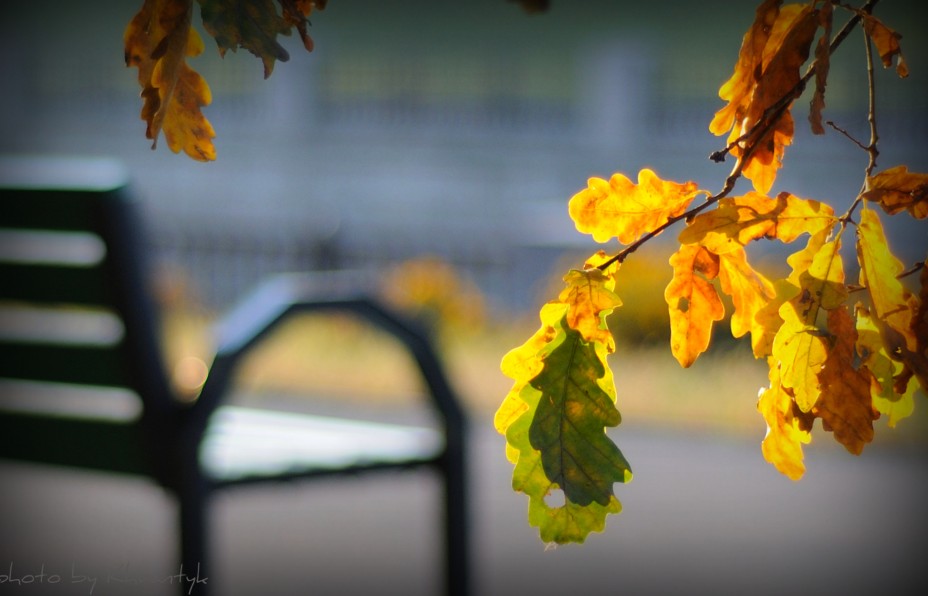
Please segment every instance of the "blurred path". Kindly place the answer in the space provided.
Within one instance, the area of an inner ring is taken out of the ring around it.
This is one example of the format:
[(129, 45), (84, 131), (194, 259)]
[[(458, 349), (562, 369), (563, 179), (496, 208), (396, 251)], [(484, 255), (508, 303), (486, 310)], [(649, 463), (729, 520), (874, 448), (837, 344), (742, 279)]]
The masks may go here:
[[(874, 447), (857, 459), (821, 440), (807, 448), (808, 476), (797, 484), (781, 476), (762, 460), (757, 443), (706, 436), (623, 431), (615, 437), (636, 471), (633, 483), (615, 487), (626, 511), (608, 521), (605, 534), (592, 535), (585, 545), (546, 549), (525, 521), (526, 498), (509, 490), (510, 468), (503, 454), (503, 442), (486, 421), (475, 421), (473, 458), (475, 555), (475, 596), (588, 594), (597, 589), (605, 594), (780, 594), (797, 590), (804, 594), (922, 594), (928, 583), (923, 567), (928, 550), (924, 506), (928, 498), (928, 454), (923, 447)], [(218, 560), (213, 581), (219, 594), (404, 595), (433, 594), (437, 585), (435, 520), (436, 483), (424, 472), (240, 491), (220, 500), (215, 515)], [(5, 464), (0, 465), (0, 580), (13, 565), (13, 578), (44, 571), (61, 575), (56, 586), (0, 584), (0, 594), (90, 594), (91, 584), (74, 580), (97, 574), (92, 594), (173, 594), (169, 587), (154, 580), (172, 574), (173, 504), (158, 490), (142, 482)]]

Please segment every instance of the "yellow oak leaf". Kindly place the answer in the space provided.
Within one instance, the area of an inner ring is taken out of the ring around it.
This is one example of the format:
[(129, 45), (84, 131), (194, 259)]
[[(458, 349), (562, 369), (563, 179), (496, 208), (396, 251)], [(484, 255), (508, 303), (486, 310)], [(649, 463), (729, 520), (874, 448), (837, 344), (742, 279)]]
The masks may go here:
[(863, 14), (863, 23), (865, 31), (875, 45), (878, 53), (885, 68), (892, 67), (893, 58), (897, 58), (897, 74), (903, 78), (908, 77), (908, 68), (902, 54), (899, 42), (902, 36), (882, 23), (879, 19), (870, 14)]
[(143, 105), (141, 116), (147, 123), (146, 137), (153, 141), (152, 148), (156, 147), (158, 137), (163, 132), (170, 148), (176, 153), (182, 150), (191, 157), (200, 161), (215, 160), (215, 150), (212, 142), (215, 132), (200, 110), (211, 102), (211, 94), (208, 86), (201, 76), (186, 64), (186, 57), (199, 55), (203, 50), (203, 42), (196, 30), (191, 27), (192, 0), (145, 0), (142, 7), (127, 27), (124, 34), (126, 65), (138, 67)]
[(694, 181), (682, 184), (662, 180), (650, 169), (642, 169), (639, 173), (637, 185), (620, 173), (614, 174), (609, 181), (594, 177), (588, 180), (588, 187), (575, 194), (569, 201), (569, 213), (579, 231), (591, 234), (596, 242), (606, 242), (615, 236), (623, 244), (629, 244), (664, 224), (671, 218), (682, 214), (695, 196), (701, 192)]
[(798, 295), (799, 290), (797, 286), (785, 279), (773, 281), (774, 297), (758, 310), (753, 319), (759, 332), (756, 337), (752, 335), (752, 347), (755, 358), (765, 358), (771, 355), (775, 338), (783, 322), (779, 314), (779, 310), (784, 303)]
[(744, 195), (720, 200), (716, 208), (697, 215), (681, 232), (678, 239), (684, 244), (700, 243), (714, 253), (721, 254), (736, 250), (755, 240), (763, 238), (790, 243), (804, 233), (815, 235), (832, 227), (837, 220), (831, 207), (818, 201), (803, 199), (782, 191), (775, 200), (756, 192), (749, 192)]
[(756, 352), (763, 336), (766, 321), (759, 321), (756, 314), (777, 295), (772, 283), (748, 263), (746, 252), (741, 248), (719, 256), (720, 267), (719, 278), (722, 291), (732, 298), (734, 309), (730, 323), (733, 336), (737, 338), (749, 332), (752, 334), (752, 347)]
[[(860, 284), (867, 287), (875, 316), (901, 337), (900, 344), (911, 352), (917, 352), (918, 341), (913, 326), (918, 301), (904, 286), (897, 277), (903, 270), (903, 265), (892, 253), (888, 246), (879, 217), (873, 209), (863, 208), (861, 212), (861, 219), (857, 229), (858, 241), (857, 245), (858, 261), (860, 265)], [(887, 346), (891, 354), (895, 348)]]
[(572, 270), (563, 278), (567, 286), (557, 298), (563, 303), (568, 305), (567, 318), (568, 326), (580, 332), (585, 341), (597, 341), (604, 344), (610, 354), (614, 349), (614, 340), (603, 319), (623, 303), (613, 290), (615, 282), (611, 275), (595, 267), (582, 270)]
[(871, 393), (871, 372), (866, 367), (854, 368), (857, 333), (854, 320), (844, 306), (830, 311), (827, 316), (831, 343), (826, 361), (819, 374), (821, 394), (812, 411), (814, 415), (821, 418), (824, 430), (833, 432), (834, 438), (853, 454), (859, 455), (866, 444), (871, 442), (874, 435), (873, 423), (880, 415), (874, 408)]
[(867, 177), (865, 191), (861, 196), (865, 199), (879, 203), (886, 213), (893, 215), (906, 209), (916, 219), (925, 219), (928, 215), (928, 174), (909, 172), (905, 165), (900, 165), (886, 170), (875, 175)]
[(671, 336), (671, 351), (682, 367), (690, 367), (700, 354), (707, 349), (710, 341), (713, 322), (721, 320), (724, 316), (724, 306), (715, 288), (700, 274), (707, 272), (705, 261), (718, 260), (717, 256), (711, 254), (704, 247), (693, 245), (683, 245), (669, 259), (674, 271), (673, 278), (665, 290), (664, 296), (669, 308)]
[(871, 393), (873, 407), (880, 413), (888, 416), (888, 426), (892, 428), (901, 420), (911, 415), (915, 409), (914, 394), (917, 386), (916, 382), (908, 382), (904, 391), (896, 392), (895, 377), (902, 372), (904, 365), (890, 357), (886, 350), (879, 329), (870, 312), (866, 307), (858, 304), (856, 310), (857, 350), (863, 364), (871, 373)]
[(761, 390), (757, 406), (767, 425), (767, 431), (761, 445), (763, 455), (766, 461), (771, 464), (780, 472), (795, 481), (801, 479), (805, 471), (803, 460), (802, 444), (808, 444), (811, 439), (811, 434), (800, 416), (796, 415), (795, 404), (789, 390), (781, 385), (779, 374), (779, 369), (775, 361), (770, 359), (770, 387)]
[[(847, 290), (844, 284), (844, 270), (839, 251), (840, 245), (838, 240), (820, 244), (810, 262), (805, 261), (805, 252), (802, 259), (794, 259), (794, 263), (800, 263), (804, 269), (798, 272), (794, 269), (794, 280), (798, 280), (798, 292), (794, 297), (783, 303), (778, 312), (783, 322), (774, 339), (772, 353), (781, 369), (780, 383), (792, 390), (796, 403), (802, 412), (810, 412), (821, 394), (818, 377), (827, 357), (826, 332), (819, 316), (821, 312), (835, 309), (844, 304), (847, 296)], [(818, 235), (809, 244), (813, 247), (818, 246)]]
[(818, 374), (824, 365), (827, 355), (826, 346), (822, 331), (815, 327), (804, 323), (796, 316), (796, 312), (792, 305), (785, 303), (779, 311), (783, 321), (774, 339), (772, 356), (777, 362), (781, 372), (781, 382), (784, 387), (790, 389), (799, 409), (804, 412), (809, 412), (817, 401), (821, 392), (818, 379)]

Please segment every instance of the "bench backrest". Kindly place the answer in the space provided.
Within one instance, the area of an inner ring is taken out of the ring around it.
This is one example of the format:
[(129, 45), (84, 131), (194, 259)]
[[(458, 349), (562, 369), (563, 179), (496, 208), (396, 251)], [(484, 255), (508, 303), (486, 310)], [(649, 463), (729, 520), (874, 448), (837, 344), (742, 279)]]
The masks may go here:
[[(0, 454), (61, 463), (134, 472), (147, 468), (139, 428), (169, 417), (177, 407), (165, 374), (157, 332), (156, 312), (148, 286), (141, 233), (119, 166), (110, 160), (0, 159), (0, 433), (3, 443)], [(109, 453), (112, 441), (123, 441), (123, 453)]]

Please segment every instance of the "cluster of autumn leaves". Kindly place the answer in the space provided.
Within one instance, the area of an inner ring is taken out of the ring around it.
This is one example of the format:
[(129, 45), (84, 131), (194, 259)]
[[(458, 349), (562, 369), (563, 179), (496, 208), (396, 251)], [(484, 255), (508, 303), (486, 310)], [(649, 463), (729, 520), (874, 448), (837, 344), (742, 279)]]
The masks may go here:
[[(769, 363), (769, 386), (761, 390), (756, 406), (769, 427), (762, 443), (763, 457), (789, 478), (798, 479), (804, 474), (802, 446), (810, 441), (815, 419), (852, 453), (858, 454), (873, 437), (873, 421), (885, 414), (891, 427), (913, 411), (915, 391), (928, 389), (928, 269), (923, 262), (908, 270), (891, 252), (875, 205), (893, 216), (904, 211), (920, 221), (928, 218), (928, 174), (913, 173), (900, 165), (875, 174), (868, 167), (864, 189), (841, 216), (828, 204), (784, 192), (768, 197), (794, 129), (790, 108), (809, 80), (816, 79), (809, 120), (814, 132), (821, 133), (835, 5), (829, 1), (782, 5), (780, 0), (764, 0), (744, 40), (733, 76), (720, 88), (720, 97), (728, 102), (713, 118), (709, 130), (729, 138), (725, 151), (738, 159), (724, 190), (714, 196), (691, 183), (666, 182), (646, 168), (639, 173), (637, 184), (617, 173), (608, 180), (594, 178), (569, 201), (569, 212), (578, 229), (600, 243), (615, 239), (627, 248), (611, 258), (600, 250), (581, 269), (567, 273), (565, 290), (541, 309), (541, 327), (526, 343), (506, 354), (501, 370), (515, 382), (494, 418), (497, 430), (507, 437), (507, 456), (514, 465), (513, 488), (529, 495), (529, 523), (538, 527), (543, 541), (582, 542), (590, 532), (602, 530), (607, 515), (622, 510), (611, 485), (631, 479), (630, 466), (604, 430), (619, 423), (614, 383), (606, 357), (615, 347), (606, 319), (622, 303), (615, 287), (622, 282), (620, 262), (645, 241), (682, 221), (678, 248), (668, 259), (673, 272), (664, 296), (669, 311), (672, 355), (687, 368), (708, 348), (714, 323), (724, 318), (723, 294), (731, 299), (730, 327), (734, 337), (750, 336), (754, 356)], [(746, 246), (761, 239), (793, 244), (804, 239), (806, 244), (786, 259), (791, 271), (784, 279), (770, 280), (750, 264)], [(897, 35), (866, 10), (859, 10), (844, 28), (860, 23), (886, 67), (895, 63), (900, 77), (907, 74)], [(842, 244), (855, 244), (860, 273), (856, 284), (846, 279)], [(751, 181), (754, 189), (739, 196), (728, 196), (741, 175)], [(908, 290), (904, 278), (920, 270), (920, 292)], [(800, 72), (818, 35), (814, 61), (805, 74)], [(552, 494), (563, 492), (563, 503), (552, 503)]]
[[(211, 161), (217, 157), (213, 141), (215, 131), (200, 109), (212, 102), (211, 90), (203, 77), (187, 64), (187, 58), (198, 56), (204, 49), (203, 39), (192, 25), (193, 0), (144, 0), (143, 6), (130, 22), (124, 33), (125, 60), (127, 65), (137, 67), (143, 105), (140, 117), (147, 123), (146, 138), (153, 140), (153, 149), (162, 132), (169, 147), (175, 153), (182, 151), (197, 161)], [(288, 52), (277, 42), (278, 35), (290, 35), (293, 29), (297, 30), (307, 51), (312, 51), (313, 43), (307, 31), (308, 17), (313, 11), (324, 8), (326, 0), (278, 0), (280, 12), (272, 0), (198, 0), (204, 27), (215, 40), (221, 54), (243, 48), (260, 58), (263, 62), (265, 78), (271, 74), (276, 61), (289, 60)]]
[[(727, 146), (712, 157), (719, 162), (730, 153), (737, 161), (722, 191), (714, 195), (692, 183), (667, 182), (645, 168), (635, 183), (619, 173), (606, 180), (594, 178), (569, 201), (569, 212), (579, 231), (602, 243), (615, 239), (627, 248), (611, 257), (600, 251), (564, 278), (567, 287), (541, 309), (541, 328), (526, 342), (503, 357), (502, 371), (515, 382), (495, 416), (495, 427), (507, 437), (507, 458), (514, 464), (513, 487), (529, 496), (529, 519), (546, 542), (583, 542), (590, 532), (603, 530), (608, 514), (622, 511), (612, 484), (631, 480), (631, 466), (604, 430), (620, 423), (613, 377), (606, 358), (616, 346), (606, 318), (623, 303), (616, 291), (622, 261), (641, 244), (681, 221), (680, 247), (668, 259), (673, 273), (664, 294), (670, 316), (672, 354), (686, 368), (708, 349), (713, 325), (725, 317), (722, 294), (731, 299), (730, 329), (734, 337), (750, 336), (754, 356), (769, 363), (769, 385), (760, 392), (757, 407), (769, 427), (761, 446), (765, 458), (786, 476), (798, 480), (804, 473), (802, 446), (810, 441), (815, 419), (852, 453), (858, 454), (873, 437), (873, 421), (884, 414), (892, 425), (913, 412), (915, 391), (928, 389), (928, 268), (922, 263), (908, 269), (891, 253), (875, 205), (892, 216), (903, 212), (919, 220), (928, 219), (928, 174), (911, 173), (903, 164), (874, 174), (870, 162), (861, 193), (841, 216), (828, 204), (784, 192), (768, 197), (796, 127), (789, 108), (814, 79), (809, 119), (813, 133), (824, 134), (823, 120), (830, 55), (851, 29), (860, 24), (886, 68), (894, 64), (900, 77), (908, 75), (897, 34), (870, 13), (874, 0), (855, 10), (842, 5), (853, 16), (835, 36), (831, 31), (838, 5), (830, 0), (783, 5), (782, 0), (763, 0), (744, 39), (732, 77), (718, 90), (726, 105), (716, 113), (708, 128), (716, 135), (727, 135)], [(155, 144), (162, 132), (171, 150), (205, 162), (215, 159), (214, 130), (200, 110), (212, 100), (207, 82), (186, 63), (204, 50), (203, 40), (192, 25), (193, 0), (145, 0), (124, 34), (126, 64), (137, 68), (148, 138)], [(220, 0), (197, 0), (205, 30), (214, 38), (221, 54), (242, 47), (262, 59), (265, 77), (289, 55), (276, 39), (297, 30), (307, 51), (313, 50), (306, 17), (326, 4), (325, 0)], [(806, 244), (786, 259), (791, 271), (786, 278), (770, 280), (751, 265), (745, 248), (754, 241), (771, 240), (791, 244), (804, 238)], [(856, 284), (846, 280), (842, 244), (855, 244), (860, 273)], [(752, 181), (753, 191), (729, 197), (739, 177)], [(548, 1), (519, 0), (529, 13), (546, 9)], [(920, 271), (919, 292), (910, 291), (902, 279)], [(875, 136), (867, 150), (875, 156)], [(800, 72), (812, 54), (812, 66)]]

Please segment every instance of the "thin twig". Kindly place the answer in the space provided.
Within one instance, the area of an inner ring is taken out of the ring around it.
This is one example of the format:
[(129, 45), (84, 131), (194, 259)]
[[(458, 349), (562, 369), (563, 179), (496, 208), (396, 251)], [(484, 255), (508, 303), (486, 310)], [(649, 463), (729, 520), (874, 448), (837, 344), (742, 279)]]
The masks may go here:
[(853, 136), (845, 129), (837, 125), (834, 121), (829, 120), (825, 123), (830, 126), (835, 130), (847, 138), (852, 142), (865, 151), (869, 150), (868, 146), (864, 144)]
[[(868, 154), (868, 163), (865, 173), (865, 178), (860, 191), (844, 215), (840, 218), (841, 224), (839, 235), (844, 231), (854, 212), (862, 202), (862, 196), (866, 189), (866, 181), (871, 175), (877, 164), (876, 160), (879, 154), (877, 146), (879, 137), (877, 129), (876, 116), (876, 99), (873, 52), (870, 36), (863, 30), (865, 45), (868, 80), (868, 120), (870, 131), (870, 140), (866, 147), (854, 139)], [(868, 14), (872, 8), (865, 6), (862, 10)]]

